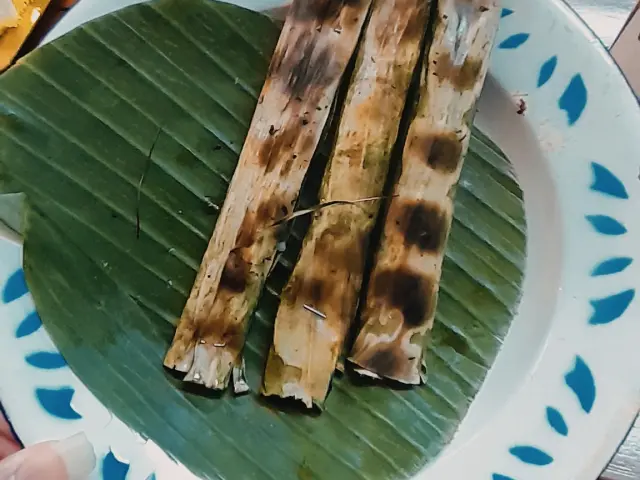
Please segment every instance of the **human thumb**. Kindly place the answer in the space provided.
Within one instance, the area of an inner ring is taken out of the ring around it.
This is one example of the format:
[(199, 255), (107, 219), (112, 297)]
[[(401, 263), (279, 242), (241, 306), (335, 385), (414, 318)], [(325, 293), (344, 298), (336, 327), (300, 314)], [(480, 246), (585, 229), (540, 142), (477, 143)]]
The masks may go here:
[(285, 5), (287, 6), (272, 8), (262, 12), (273, 18), (279, 20), (283, 20), (287, 17), (286, 16), (289, 9), (289, 5)]
[(0, 463), (0, 480), (86, 480), (95, 467), (96, 461), (94, 449), (83, 432), (63, 440), (40, 443), (29, 447), (7, 458)]

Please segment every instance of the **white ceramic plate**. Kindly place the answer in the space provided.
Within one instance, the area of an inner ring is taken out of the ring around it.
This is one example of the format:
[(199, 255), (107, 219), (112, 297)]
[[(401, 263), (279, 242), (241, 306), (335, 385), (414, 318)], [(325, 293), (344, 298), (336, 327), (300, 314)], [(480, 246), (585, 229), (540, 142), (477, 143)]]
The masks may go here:
[[(523, 300), (504, 346), (452, 444), (419, 476), (426, 479), (531, 480), (535, 479), (584, 480), (596, 478), (616, 450), (640, 406), (640, 352), (636, 347), (640, 332), (640, 312), (635, 289), (640, 273), (635, 257), (640, 241), (640, 182), (638, 178), (640, 154), (640, 110), (623, 77), (598, 40), (561, 0), (504, 0), (503, 17), (489, 79), (479, 106), (478, 124), (500, 145), (514, 164), (524, 190), (530, 237)], [(183, 467), (174, 463), (151, 442), (144, 442), (101, 406), (68, 368), (48, 368), (33, 361), (33, 352), (57, 352), (39, 323), (20, 271), (20, 246), (6, 242), (0, 244), (0, 275), (4, 304), (0, 306), (0, 351), (15, 361), (0, 362), (0, 397), (14, 426), (24, 443), (62, 437), (83, 429), (88, 432), (102, 460), (94, 475), (102, 479), (193, 478)], [(132, 0), (83, 0), (48, 37), (47, 41), (96, 16), (136, 2)], [(246, 0), (238, 3), (254, 8), (277, 7), (279, 0)], [(516, 114), (521, 99), (528, 105), (525, 116)]]

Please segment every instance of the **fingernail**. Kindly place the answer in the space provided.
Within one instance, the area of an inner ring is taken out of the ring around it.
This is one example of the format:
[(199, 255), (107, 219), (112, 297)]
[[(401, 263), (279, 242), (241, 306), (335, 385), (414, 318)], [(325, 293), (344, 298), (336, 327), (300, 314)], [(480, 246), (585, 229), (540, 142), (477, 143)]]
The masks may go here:
[(96, 464), (96, 456), (92, 445), (84, 433), (79, 433), (71, 437), (54, 443), (52, 446), (59, 455), (65, 464), (67, 471), (69, 480), (86, 480), (94, 469)]

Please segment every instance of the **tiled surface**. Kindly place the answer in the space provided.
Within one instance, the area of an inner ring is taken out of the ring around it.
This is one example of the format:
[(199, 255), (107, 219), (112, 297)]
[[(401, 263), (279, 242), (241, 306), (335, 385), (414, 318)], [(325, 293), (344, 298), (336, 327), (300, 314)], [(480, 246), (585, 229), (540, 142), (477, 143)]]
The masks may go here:
[(612, 48), (612, 54), (626, 74), (630, 84), (640, 98), (640, 63), (638, 60), (640, 57), (640, 3), (636, 9), (631, 19), (627, 24), (622, 34), (620, 35)]
[(612, 45), (637, 0), (565, 0), (571, 6), (594, 31), (600, 37), (604, 44), (608, 46)]

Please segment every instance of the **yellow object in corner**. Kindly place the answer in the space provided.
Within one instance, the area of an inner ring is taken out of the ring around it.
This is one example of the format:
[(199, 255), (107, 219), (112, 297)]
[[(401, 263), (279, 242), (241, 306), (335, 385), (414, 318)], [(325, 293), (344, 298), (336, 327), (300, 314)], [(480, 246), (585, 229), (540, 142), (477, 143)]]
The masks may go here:
[(0, 0), (0, 72), (9, 66), (17, 54), (20, 48), (37, 22), (40, 17), (51, 1), (52, 0)]
[(0, 35), (8, 28), (16, 26), (19, 18), (17, 9), (15, 7), (12, 0), (0, 0)]

